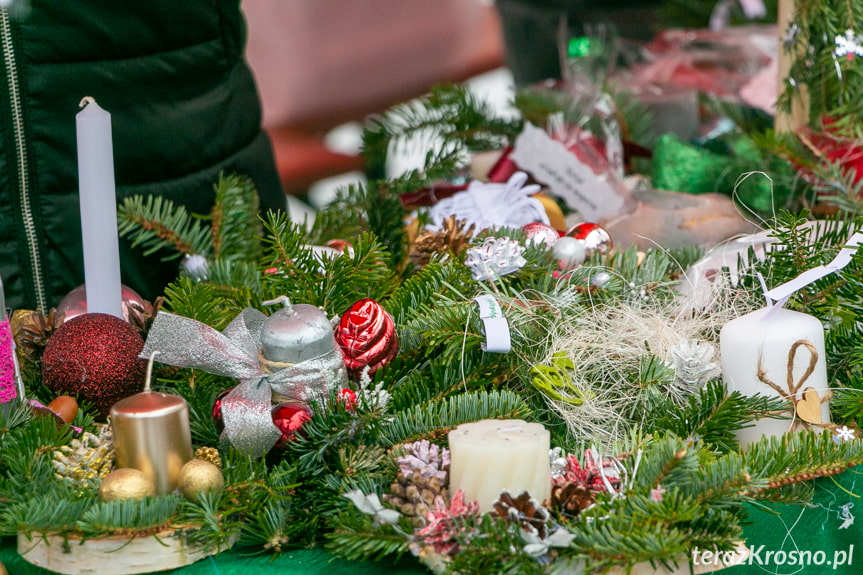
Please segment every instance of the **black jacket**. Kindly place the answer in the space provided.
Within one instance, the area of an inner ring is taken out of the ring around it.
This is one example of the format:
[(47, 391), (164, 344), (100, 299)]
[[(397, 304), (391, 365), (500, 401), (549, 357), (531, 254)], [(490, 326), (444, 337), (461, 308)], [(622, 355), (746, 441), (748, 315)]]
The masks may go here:
[[(112, 117), (115, 175), (118, 200), (133, 194), (159, 194), (182, 204), (195, 213), (207, 213), (213, 201), (213, 187), (220, 171), (240, 173), (251, 177), (259, 189), (262, 209), (285, 206), (268, 139), (261, 129), (261, 111), (254, 80), (244, 58), (246, 31), (238, 0), (75, 0), (18, 0), (30, 9), (12, 12), (0, 9), (3, 85), (0, 91), (0, 271), (9, 307), (54, 308), (69, 291), (84, 282), (79, 209), (75, 118), (83, 96), (92, 96)], [(177, 262), (162, 264), (157, 257), (145, 258), (121, 239), (122, 282), (152, 301), (177, 273)]]

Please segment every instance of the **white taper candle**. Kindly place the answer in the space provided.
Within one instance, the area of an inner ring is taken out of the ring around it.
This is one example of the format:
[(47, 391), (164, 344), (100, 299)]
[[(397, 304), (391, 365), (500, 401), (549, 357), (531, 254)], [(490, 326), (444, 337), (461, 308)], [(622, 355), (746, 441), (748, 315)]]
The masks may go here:
[(122, 298), (113, 155), (111, 116), (89, 96), (80, 101), (83, 108), (76, 116), (78, 155), (79, 190), (87, 304), (87, 313), (106, 313), (122, 319)]

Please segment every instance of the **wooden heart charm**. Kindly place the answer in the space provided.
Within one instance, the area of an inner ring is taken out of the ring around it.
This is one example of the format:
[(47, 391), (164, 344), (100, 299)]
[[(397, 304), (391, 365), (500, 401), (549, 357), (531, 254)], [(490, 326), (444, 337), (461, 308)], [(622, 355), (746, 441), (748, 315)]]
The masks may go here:
[(803, 398), (796, 402), (796, 413), (797, 417), (806, 422), (813, 424), (823, 424), (821, 414), (821, 399), (817, 391), (811, 387), (807, 387), (803, 392)]

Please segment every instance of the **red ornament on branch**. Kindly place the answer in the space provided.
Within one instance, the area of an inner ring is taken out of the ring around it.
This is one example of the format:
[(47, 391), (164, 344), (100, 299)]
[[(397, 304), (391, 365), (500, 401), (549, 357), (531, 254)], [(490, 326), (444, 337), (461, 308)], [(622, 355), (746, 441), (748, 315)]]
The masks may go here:
[(272, 418), (275, 425), (283, 434), (273, 447), (277, 448), (282, 447), (294, 439), (297, 433), (299, 433), (306, 422), (312, 418), (312, 411), (307, 405), (298, 401), (291, 401), (278, 404), (272, 408)]
[(354, 303), (342, 316), (335, 333), (336, 340), (344, 352), (346, 366), (352, 375), (358, 375), (367, 366), (371, 374), (391, 360), (398, 352), (398, 339), (393, 318), (375, 300), (365, 299)]

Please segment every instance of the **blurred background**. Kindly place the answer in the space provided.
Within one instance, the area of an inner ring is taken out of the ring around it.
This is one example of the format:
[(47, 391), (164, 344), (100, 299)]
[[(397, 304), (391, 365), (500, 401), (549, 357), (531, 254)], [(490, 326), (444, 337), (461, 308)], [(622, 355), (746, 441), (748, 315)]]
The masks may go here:
[[(505, 115), (517, 87), (561, 76), (561, 39), (586, 32), (598, 26), (607, 26), (632, 47), (647, 43), (661, 30), (676, 27), (728, 26), (740, 22), (776, 22), (776, 0), (605, 0), (599, 3), (586, 0), (340, 0), (244, 0), (249, 30), (247, 56), (255, 74), (263, 103), (265, 128), (271, 135), (289, 209), (295, 221), (314, 216), (314, 209), (330, 201), (336, 188), (367, 177), (360, 157), (362, 122), (368, 116), (426, 93), (433, 85), (463, 82)], [(393, 174), (419, 165), (423, 153), (418, 150), (416, 158), (407, 153), (392, 156), (385, 170)]]

